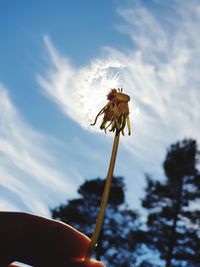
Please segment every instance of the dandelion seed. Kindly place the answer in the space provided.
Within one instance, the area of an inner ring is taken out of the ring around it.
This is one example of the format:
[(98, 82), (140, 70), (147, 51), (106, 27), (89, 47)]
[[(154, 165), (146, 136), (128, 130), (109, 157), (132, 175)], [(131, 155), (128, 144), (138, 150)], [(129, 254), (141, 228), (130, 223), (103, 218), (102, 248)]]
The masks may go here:
[(90, 65), (80, 70), (80, 76), (79, 80), (81, 80), (81, 84), (79, 84), (78, 92), (81, 100), (82, 106), (81, 112), (82, 116), (85, 115), (85, 119), (80, 121), (81, 125), (91, 131), (99, 132), (100, 130), (97, 124), (93, 128), (88, 126), (93, 123), (98, 111), (100, 111), (105, 104), (105, 98), (108, 93), (109, 89), (114, 88), (121, 88), (123, 83), (121, 79), (122, 78), (121, 74), (123, 67), (116, 59), (110, 58), (108, 59), (97, 59), (93, 61)]

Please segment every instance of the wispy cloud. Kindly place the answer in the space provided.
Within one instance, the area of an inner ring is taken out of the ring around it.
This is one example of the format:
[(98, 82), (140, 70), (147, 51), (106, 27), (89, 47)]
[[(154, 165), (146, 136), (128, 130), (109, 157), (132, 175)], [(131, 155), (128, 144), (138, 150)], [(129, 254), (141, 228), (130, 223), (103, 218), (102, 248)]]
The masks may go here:
[(44, 40), (51, 63), (48, 70), (44, 76), (40, 75), (37, 75), (37, 81), (43, 90), (61, 109), (65, 114), (85, 128), (93, 121), (97, 113), (104, 103), (106, 94), (107, 95), (109, 88), (120, 87), (122, 83), (118, 75), (123, 67), (114, 57), (93, 60), (90, 65), (79, 68), (75, 68), (66, 57), (60, 55), (58, 51), (54, 47), (48, 36), (44, 36)]
[[(200, 8), (197, 1), (184, 2), (180, 1), (171, 1), (167, 11), (163, 13), (162, 18), (152, 13), (143, 7), (139, 6), (126, 9), (121, 9), (118, 11), (125, 21), (124, 25), (119, 28), (132, 39), (134, 48), (128, 52), (118, 51), (112, 48), (106, 48), (112, 53), (127, 67), (124, 73), (124, 86), (133, 90), (133, 98), (140, 108), (141, 111), (139, 120), (135, 122), (135, 136), (126, 147), (133, 151), (140, 144), (138, 148), (146, 158), (151, 159), (153, 152), (153, 157), (160, 157), (162, 151), (169, 143), (181, 138), (190, 137), (199, 138), (199, 133), (200, 110), (198, 100), (200, 97), (200, 92), (199, 88), (200, 78), (199, 73), (200, 63), (198, 59), (200, 55), (200, 30), (198, 26), (200, 22), (199, 9)], [(162, 1), (157, 1), (158, 9)]]
[(50, 137), (40, 133), (31, 128), (23, 119), (13, 104), (9, 96), (8, 91), (3, 85), (0, 85), (0, 175), (0, 210), (22, 210), (32, 212), (36, 212), (43, 215), (48, 215), (50, 207), (59, 203), (74, 194), (76, 189), (73, 179), (79, 174), (75, 174), (69, 167), (67, 175), (64, 175), (57, 165), (54, 155), (51, 152), (50, 146), (54, 145), (57, 141)]
[[(200, 82), (199, 70), (200, 66), (200, 15), (200, 7), (197, 1), (184, 2), (177, 0), (166, 5), (162, 16), (158, 15), (162, 8), (162, 1), (156, 1), (157, 9), (156, 13), (138, 4), (117, 10), (119, 14), (124, 20), (123, 25), (118, 25), (118, 29), (129, 36), (132, 43), (132, 48), (118, 50), (113, 47), (103, 47), (114, 60), (106, 61), (105, 59), (94, 61), (90, 67), (86, 66), (80, 69), (74, 67), (67, 57), (60, 56), (52, 44), (48, 37), (43, 37), (51, 60), (50, 70), (46, 74), (38, 76), (38, 81), (42, 89), (55, 101), (65, 114), (79, 123), (83, 121), (83, 109), (80, 103), (80, 88), (87, 93), (92, 90), (85, 81), (96, 75), (96, 70), (103, 65), (103, 71), (108, 71), (113, 68), (121, 71), (122, 83), (118, 79), (116, 85), (123, 85), (124, 89), (132, 98), (133, 105), (140, 108), (140, 114), (135, 118), (132, 111), (133, 136), (123, 139), (124, 146), (130, 153), (134, 163), (135, 173), (147, 171), (161, 173), (160, 167), (166, 150), (170, 143), (185, 137), (193, 137), (199, 140), (200, 123), (200, 110), (199, 106), (200, 92), (199, 86)], [(98, 88), (98, 79), (102, 80), (101, 75), (95, 80)], [(108, 84), (104, 83), (106, 90), (110, 88)], [(131, 180), (129, 189), (134, 185)], [(95, 99), (91, 98), (91, 104)], [(94, 112), (91, 117), (95, 117)], [(98, 106), (96, 105), (95, 113)]]

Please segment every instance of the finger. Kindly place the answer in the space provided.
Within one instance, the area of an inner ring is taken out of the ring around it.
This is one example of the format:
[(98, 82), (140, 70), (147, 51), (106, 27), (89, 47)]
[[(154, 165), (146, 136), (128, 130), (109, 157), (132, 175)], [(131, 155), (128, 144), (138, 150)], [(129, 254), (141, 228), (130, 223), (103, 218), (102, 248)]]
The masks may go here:
[[(107, 267), (104, 264), (98, 261), (92, 260), (86, 264), (83, 260), (79, 260), (72, 262), (68, 263), (66, 267)], [(23, 267), (18, 265), (13, 264), (7, 266), (10, 267)]]
[[(46, 219), (42, 217), (32, 215), (23, 213), (4, 213), (0, 212), (1, 219), (3, 216), (4, 220), (0, 220), (0, 224), (4, 221), (4, 225), (0, 225), (3, 229), (9, 229), (9, 235), (4, 237), (5, 240), (9, 239), (13, 251), (15, 252), (11, 254), (17, 256), (11, 262), (15, 261), (24, 262), (33, 266), (64, 266), (72, 258), (82, 258), (86, 253), (90, 240), (84, 235), (68, 225), (52, 220)], [(19, 231), (20, 235), (16, 236), (15, 230)]]
[(84, 235), (68, 225), (57, 221), (51, 220), (36, 216), (28, 215), (26, 219), (24, 234), (24, 244), (22, 254), (24, 258), (18, 260), (21, 261), (26, 260), (26, 262), (30, 261), (31, 265), (36, 266), (44, 266), (49, 262), (50, 266), (61, 266), (71, 258), (82, 258), (86, 253), (90, 240)]

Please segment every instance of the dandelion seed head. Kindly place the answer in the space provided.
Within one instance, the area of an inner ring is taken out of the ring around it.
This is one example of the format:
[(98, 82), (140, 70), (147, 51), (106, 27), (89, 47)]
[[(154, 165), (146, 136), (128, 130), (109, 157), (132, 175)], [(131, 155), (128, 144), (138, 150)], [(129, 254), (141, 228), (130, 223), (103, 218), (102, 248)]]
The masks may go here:
[(109, 92), (112, 88), (123, 88), (123, 82), (121, 76), (121, 71), (123, 70), (123, 66), (119, 62), (119, 61), (113, 58), (106, 59), (102, 59), (98, 58), (98, 59), (93, 60), (89, 66), (81, 70), (80, 71), (81, 79), (82, 83), (79, 90), (80, 98), (82, 109), (82, 111), (85, 115), (86, 121), (88, 122), (84, 121), (83, 126), (87, 128), (88, 130), (93, 131), (100, 131), (98, 125), (94, 127), (90, 127), (90, 125), (94, 120), (98, 111), (104, 106), (107, 101), (107, 96)]

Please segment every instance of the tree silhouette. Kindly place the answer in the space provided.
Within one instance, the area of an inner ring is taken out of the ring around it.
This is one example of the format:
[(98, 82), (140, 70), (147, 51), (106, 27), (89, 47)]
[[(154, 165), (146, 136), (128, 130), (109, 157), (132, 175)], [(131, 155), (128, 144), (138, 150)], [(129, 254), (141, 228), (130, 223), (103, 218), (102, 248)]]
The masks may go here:
[(142, 202), (143, 206), (148, 212), (148, 218), (147, 222), (148, 230), (146, 233), (147, 238), (147, 242), (150, 248), (156, 249), (160, 252), (161, 258), (165, 260), (166, 264), (165, 265), (166, 267), (179, 266), (179, 267), (186, 266), (195, 267), (200, 266), (200, 210), (199, 206), (200, 194), (200, 174), (197, 167), (199, 153), (196, 142), (190, 139), (175, 144), (170, 147), (163, 165), (166, 176), (166, 180), (164, 182), (156, 181), (147, 176), (147, 182), (146, 195)]
[[(113, 177), (112, 185), (104, 223), (96, 250), (96, 257), (98, 260), (102, 260), (110, 266), (126, 267), (133, 266), (136, 259), (133, 252), (136, 251), (138, 234), (134, 232), (139, 226), (139, 222), (137, 219), (137, 214), (128, 208), (125, 202), (125, 187), (122, 177)], [(105, 182), (105, 180), (98, 178), (91, 180), (87, 180), (79, 187), (78, 192), (81, 196), (76, 199), (70, 200), (67, 204), (63, 204), (52, 210), (52, 218), (60, 220), (73, 226), (90, 237), (94, 229), (95, 224), (100, 204)]]

